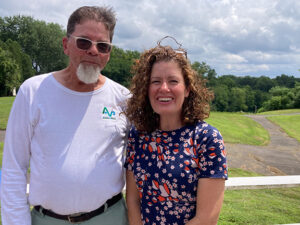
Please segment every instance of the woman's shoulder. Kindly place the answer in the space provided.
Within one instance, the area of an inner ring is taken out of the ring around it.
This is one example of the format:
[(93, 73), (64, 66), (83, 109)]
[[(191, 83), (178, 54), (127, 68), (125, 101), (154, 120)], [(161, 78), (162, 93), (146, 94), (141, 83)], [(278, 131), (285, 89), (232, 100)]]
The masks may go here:
[(217, 128), (211, 125), (205, 121), (200, 121), (200, 120), (196, 122), (195, 126), (196, 130), (197, 128), (200, 129), (198, 128), (202, 129), (215, 130), (217, 130)]
[(198, 121), (195, 126), (195, 131), (196, 133), (209, 134), (218, 133), (218, 134), (220, 133), (218, 129), (215, 127), (204, 121)]

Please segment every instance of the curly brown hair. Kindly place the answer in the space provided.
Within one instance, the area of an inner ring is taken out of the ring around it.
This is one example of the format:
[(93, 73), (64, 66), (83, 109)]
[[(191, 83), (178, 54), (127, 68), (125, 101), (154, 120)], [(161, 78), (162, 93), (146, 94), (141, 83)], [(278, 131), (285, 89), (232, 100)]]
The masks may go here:
[(177, 62), (182, 71), (186, 88), (189, 90), (189, 96), (183, 102), (181, 117), (184, 124), (193, 124), (200, 120), (202, 121), (209, 116), (209, 102), (212, 100), (213, 96), (212, 92), (208, 90), (205, 85), (205, 80), (198, 76), (196, 71), (193, 70), (190, 63), (187, 59), (185, 54), (180, 53), (169, 46), (163, 46), (159, 45), (154, 48), (145, 51), (141, 54), (140, 59), (135, 62), (132, 68), (133, 77), (131, 83), (130, 89), (132, 96), (128, 101), (128, 106), (125, 113), (129, 119), (139, 131), (144, 131), (151, 132), (159, 128), (159, 115), (153, 111), (148, 95), (148, 92), (150, 81), (151, 72), (154, 64), (163, 61), (172, 61)]

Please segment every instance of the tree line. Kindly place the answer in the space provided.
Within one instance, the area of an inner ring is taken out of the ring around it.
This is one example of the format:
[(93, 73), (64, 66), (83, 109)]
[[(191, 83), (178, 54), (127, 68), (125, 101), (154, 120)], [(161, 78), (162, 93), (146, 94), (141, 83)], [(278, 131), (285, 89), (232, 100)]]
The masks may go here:
[[(37, 20), (32, 17), (19, 15), (16, 16), (0, 18), (0, 96), (10, 96), (14, 87), (18, 88), (22, 82), (32, 76), (62, 69), (66, 67), (68, 63), (68, 58), (64, 55), (62, 45), (62, 38), (67, 34), (61, 25), (53, 23), (47, 23), (43, 21)], [(300, 108), (300, 79), (290, 75), (282, 74), (272, 79), (266, 76), (255, 77), (249, 76), (240, 77), (232, 75), (224, 75), (218, 76), (214, 69), (204, 62), (194, 61), (192, 66), (197, 72), (201, 78), (207, 80), (207, 84), (214, 93), (215, 97), (211, 105), (212, 110), (234, 112), (239, 111), (254, 112), (281, 109), (294, 108)], [(124, 50), (114, 45), (109, 62), (103, 71), (104, 74), (117, 82), (122, 84), (128, 87), (132, 76), (130, 71), (134, 60), (138, 59), (141, 54), (137, 51)]]
[(248, 112), (261, 112), (265, 111), (285, 109), (300, 108), (300, 78), (297, 78), (283, 74), (274, 78), (270, 78), (266, 76), (255, 77), (245, 76), (240, 77), (232, 75), (227, 75), (217, 76), (215, 70), (205, 63), (194, 62), (192, 65), (193, 68), (207, 80), (207, 84), (213, 91), (215, 96), (211, 106), (213, 111), (235, 112), (239, 111)]

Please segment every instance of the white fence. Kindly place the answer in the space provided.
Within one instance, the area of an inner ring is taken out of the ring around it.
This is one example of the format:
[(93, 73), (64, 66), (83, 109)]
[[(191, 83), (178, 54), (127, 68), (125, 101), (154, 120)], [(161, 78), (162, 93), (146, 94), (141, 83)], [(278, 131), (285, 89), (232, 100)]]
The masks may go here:
[[(225, 182), (225, 186), (226, 190), (249, 189), (253, 189), (274, 188), (295, 187), (300, 186), (300, 175), (292, 175), (288, 176), (270, 176), (248, 177), (229, 177), (229, 179)], [(29, 183), (27, 186), (27, 193), (29, 193)]]
[(295, 187), (300, 186), (300, 175), (291, 175), (289, 176), (270, 176), (248, 177), (228, 177), (230, 178), (225, 182), (226, 190), (239, 189), (253, 189), (274, 188)]

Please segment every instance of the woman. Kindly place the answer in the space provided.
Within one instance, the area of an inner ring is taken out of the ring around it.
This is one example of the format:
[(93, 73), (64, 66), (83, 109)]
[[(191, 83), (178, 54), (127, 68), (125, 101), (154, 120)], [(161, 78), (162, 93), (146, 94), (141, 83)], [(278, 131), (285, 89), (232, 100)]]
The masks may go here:
[(204, 85), (203, 80), (197, 78), (196, 72), (192, 70), (191, 66), (186, 57), (186, 52), (180, 48), (175, 50), (168, 46), (161, 46), (159, 42), (157, 47), (144, 52), (133, 68), (134, 75), (131, 86), (132, 97), (129, 101), (126, 113), (129, 119), (134, 125), (131, 129), (128, 140), (127, 155), (125, 166), (127, 170), (126, 175), (126, 194), (129, 220), (130, 224), (189, 224), (217, 224), (223, 200), (225, 181), (227, 174), (226, 155), (223, 140), (218, 130), (203, 121), (209, 115), (209, 105), (212, 95)]

